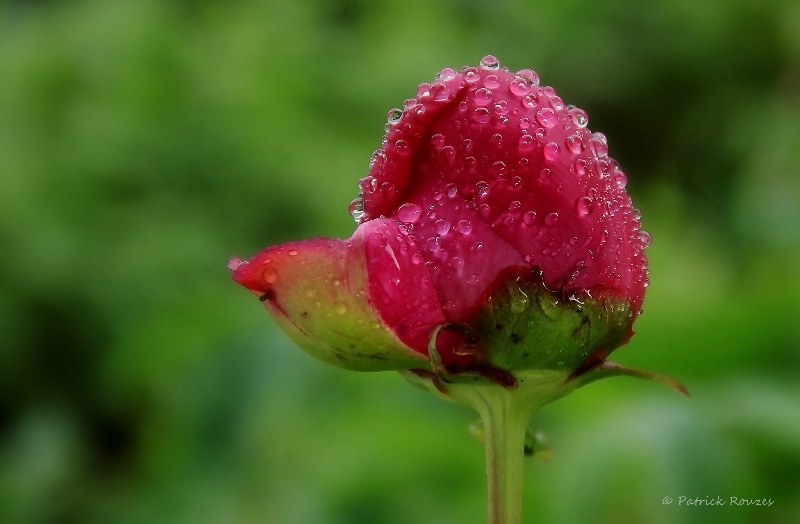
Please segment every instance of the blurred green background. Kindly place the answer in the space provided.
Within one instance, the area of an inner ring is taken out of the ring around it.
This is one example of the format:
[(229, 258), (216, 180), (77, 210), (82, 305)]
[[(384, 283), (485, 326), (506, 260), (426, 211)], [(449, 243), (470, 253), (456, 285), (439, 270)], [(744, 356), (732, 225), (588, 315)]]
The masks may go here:
[[(525, 523), (787, 523), (800, 521), (800, 135), (800, 3), (790, 0), (536, 1), (324, 0), (278, 1), (0, 1), (0, 523), (480, 523), (486, 521), (482, 446), (467, 433), (472, 414), (410, 387), (396, 374), (355, 374), (324, 366), (298, 350), (280, 333), (252, 295), (232, 283), (225, 265), (231, 255), (249, 256), (269, 244), (316, 235), (347, 237), (355, 227), (346, 209), (383, 133), (385, 114), (446, 66), (474, 65), (489, 52), (511, 69), (532, 68), (567, 101), (589, 111), (591, 129), (608, 134), (612, 152), (630, 177), (629, 189), (654, 240), (649, 250), (652, 283), (634, 340), (615, 354), (615, 361), (679, 376), (694, 393), (688, 400), (660, 386), (622, 378), (594, 384), (541, 411), (533, 421), (555, 444), (551, 462), (526, 465)], [(772, 507), (687, 507), (680, 497), (772, 498)]]

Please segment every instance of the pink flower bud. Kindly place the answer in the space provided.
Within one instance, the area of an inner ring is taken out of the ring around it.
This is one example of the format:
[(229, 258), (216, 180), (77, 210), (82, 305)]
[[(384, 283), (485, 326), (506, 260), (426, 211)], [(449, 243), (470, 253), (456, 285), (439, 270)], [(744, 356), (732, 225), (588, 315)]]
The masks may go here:
[[(648, 281), (644, 250), (651, 238), (640, 227), (640, 218), (624, 188), (628, 178), (610, 156), (606, 136), (589, 131), (586, 112), (564, 104), (551, 87), (540, 86), (538, 75), (528, 69), (513, 73), (486, 59), (477, 67), (443, 70), (432, 84), (422, 84), (414, 98), (389, 113), (383, 146), (375, 152), (350, 210), (359, 225), (349, 240), (315, 239), (268, 248), (247, 262), (233, 261), (234, 279), (260, 296), (270, 313), (300, 346), (325, 361), (355, 369), (429, 369), (429, 347), (433, 342), (444, 365), (466, 370), (491, 368), (509, 372), (522, 368), (555, 366), (573, 371), (602, 362), (609, 352), (629, 339)], [(443, 325), (462, 326), (455, 330), (436, 329)]]

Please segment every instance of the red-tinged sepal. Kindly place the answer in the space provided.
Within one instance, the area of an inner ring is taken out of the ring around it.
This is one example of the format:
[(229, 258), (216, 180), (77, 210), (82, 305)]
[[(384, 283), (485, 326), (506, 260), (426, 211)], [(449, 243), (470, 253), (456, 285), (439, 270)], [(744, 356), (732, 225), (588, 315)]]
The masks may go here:
[[(413, 350), (398, 337), (373, 305), (374, 288), (388, 282), (370, 280), (367, 266), (381, 263), (382, 257), (396, 256), (399, 267), (406, 268), (399, 252), (394, 256), (392, 243), (379, 220), (365, 224), (348, 240), (320, 238), (288, 243), (268, 248), (247, 261), (235, 259), (230, 264), (234, 280), (256, 294), (282, 330), (303, 350), (322, 361), (347, 369), (363, 371), (378, 371), (428, 367), (428, 359), (424, 354)], [(407, 320), (401, 313), (391, 320), (396, 324), (402, 324)], [(379, 246), (376, 235), (387, 241)], [(407, 317), (414, 312), (401, 308)]]

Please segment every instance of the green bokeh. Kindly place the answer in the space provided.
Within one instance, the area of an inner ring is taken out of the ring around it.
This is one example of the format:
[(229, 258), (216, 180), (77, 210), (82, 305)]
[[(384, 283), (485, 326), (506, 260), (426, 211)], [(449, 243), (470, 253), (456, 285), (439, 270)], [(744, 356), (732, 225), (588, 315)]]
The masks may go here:
[[(292, 347), (249, 294), (231, 282), (225, 265), (230, 255), (248, 256), (269, 244), (317, 235), (348, 237), (354, 226), (346, 210), (373, 149), (379, 146), (385, 114), (446, 66), (462, 67), (491, 52), (512, 69), (531, 67), (567, 101), (588, 110), (592, 130), (604, 132), (630, 180), (628, 187), (655, 241), (649, 249), (652, 283), (632, 342), (614, 354), (617, 361), (681, 377), (694, 395), (689, 401), (655, 385), (622, 379), (596, 383), (545, 409), (533, 421), (556, 445), (552, 462), (526, 466), (525, 523), (793, 523), (800, 518), (800, 37), (800, 4), (791, 0), (545, 2), (429, 0), (175, 1), (0, 1), (0, 523), (423, 523), (484, 522), (483, 448), (465, 430), (473, 415), (409, 387), (396, 374), (355, 374), (324, 366)], [(687, 507), (678, 498), (772, 498), (772, 507)]]

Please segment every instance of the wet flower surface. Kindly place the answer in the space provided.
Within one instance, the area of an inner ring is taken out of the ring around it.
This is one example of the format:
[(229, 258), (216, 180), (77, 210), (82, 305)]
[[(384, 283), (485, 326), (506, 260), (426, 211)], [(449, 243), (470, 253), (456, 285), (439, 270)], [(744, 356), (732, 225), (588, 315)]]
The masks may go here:
[[(542, 364), (546, 352), (572, 352), (553, 361), (576, 369), (592, 357), (597, 363), (631, 336), (631, 325), (640, 311), (648, 278), (644, 251), (650, 240), (625, 190), (627, 177), (610, 155), (605, 135), (590, 132), (585, 111), (565, 104), (552, 87), (542, 86), (532, 70), (508, 71), (489, 55), (476, 67), (442, 70), (431, 84), (420, 84), (415, 97), (389, 112), (381, 148), (374, 152), (350, 211), (359, 226), (350, 239), (310, 239), (269, 248), (247, 261), (231, 260), (234, 279), (258, 295), (284, 330), (304, 349), (328, 362), (354, 369), (429, 369), (429, 348), (434, 347), (444, 365), (462, 369), (493, 367), (508, 371)], [(461, 325), (460, 330), (436, 330), (443, 325)], [(561, 334), (567, 316), (573, 331)]]

